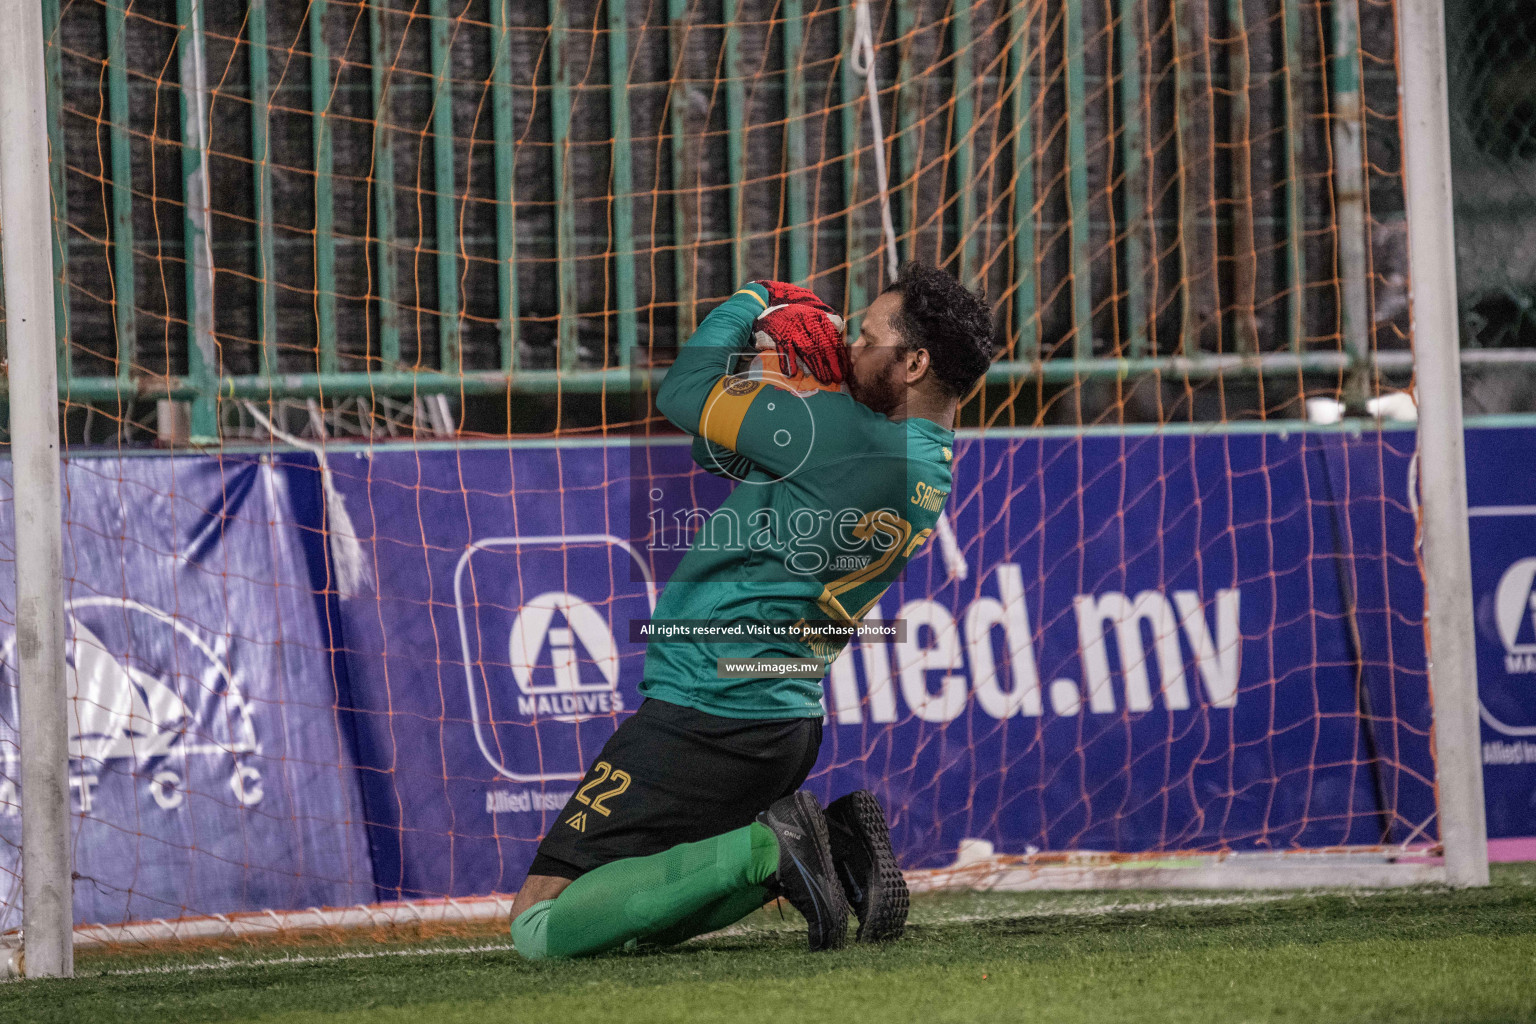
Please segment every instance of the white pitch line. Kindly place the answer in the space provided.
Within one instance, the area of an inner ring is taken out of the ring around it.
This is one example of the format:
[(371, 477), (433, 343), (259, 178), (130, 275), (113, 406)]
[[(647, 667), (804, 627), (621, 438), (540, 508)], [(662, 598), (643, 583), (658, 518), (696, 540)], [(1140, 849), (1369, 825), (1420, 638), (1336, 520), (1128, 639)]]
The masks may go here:
[(271, 965), (306, 964), (394, 957), (416, 957), (433, 955), (512, 951), (514, 946), (508, 943), (453, 947), (424, 947), (386, 950), (341, 952), (321, 955), (291, 954), (274, 958), (260, 958), (245, 960), (224, 958), (214, 961), (185, 964), (164, 965), (96, 972), (85, 976), (113, 977), (223, 970)]

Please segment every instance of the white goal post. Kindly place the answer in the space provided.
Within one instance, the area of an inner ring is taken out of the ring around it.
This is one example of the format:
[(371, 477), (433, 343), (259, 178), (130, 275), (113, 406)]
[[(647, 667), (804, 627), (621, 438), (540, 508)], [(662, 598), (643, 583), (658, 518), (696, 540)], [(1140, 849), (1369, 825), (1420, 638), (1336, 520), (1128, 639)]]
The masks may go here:
[(1421, 484), (1430, 687), (1432, 691), (1439, 817), (1447, 883), (1459, 886), (1487, 885), (1489, 878), (1480, 744), (1458, 330), (1443, 0), (1399, 0), (1400, 66), (1412, 71), (1401, 76), (1402, 111), (1415, 373), (1419, 406), (1418, 454)]
[(22, 802), (22, 874), (25, 971), (29, 977), (67, 977), (73, 975), (72, 905), (61, 527), (60, 462), (48, 144), (41, 5), (31, 0), (8, 0), (0, 6), (0, 138), (0, 244), (3, 248), (16, 558), (16, 627), (20, 665), (19, 718)]

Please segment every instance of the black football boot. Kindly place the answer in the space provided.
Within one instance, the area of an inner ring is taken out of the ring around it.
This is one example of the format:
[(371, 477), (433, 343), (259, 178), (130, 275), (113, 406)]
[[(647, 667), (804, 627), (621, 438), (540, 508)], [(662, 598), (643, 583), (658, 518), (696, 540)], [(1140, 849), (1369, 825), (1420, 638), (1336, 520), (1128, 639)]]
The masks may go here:
[(909, 890), (895, 859), (883, 810), (876, 797), (868, 790), (859, 790), (834, 801), (825, 811), (836, 875), (859, 922), (857, 937), (860, 942), (882, 942), (895, 940), (903, 934), (910, 904)]
[(772, 831), (779, 843), (779, 866), (768, 887), (791, 904), (807, 920), (809, 948), (813, 951), (839, 949), (846, 944), (848, 903), (835, 872), (826, 819), (818, 801), (809, 793), (801, 791), (777, 801), (767, 810), (758, 815), (756, 820)]

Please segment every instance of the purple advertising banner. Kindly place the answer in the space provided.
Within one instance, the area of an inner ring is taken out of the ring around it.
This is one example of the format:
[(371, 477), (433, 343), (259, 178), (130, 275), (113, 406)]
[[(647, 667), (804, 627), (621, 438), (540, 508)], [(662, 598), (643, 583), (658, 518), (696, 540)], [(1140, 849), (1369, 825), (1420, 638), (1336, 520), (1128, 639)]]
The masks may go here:
[[(329, 452), (278, 456), (75, 458), (66, 467), (65, 584), (77, 921), (104, 922), (513, 890), (587, 765), (623, 717), (636, 708), (645, 655), (630, 626), (649, 617), (686, 537), (731, 485), (692, 466), (687, 445), (667, 440)], [(987, 840), (1000, 853), (1047, 851), (1257, 850), (1403, 842), (1436, 834), (1410, 430), (1058, 436), (993, 434), (960, 440), (948, 513), (954, 542), (935, 536), (871, 615), (907, 624), (904, 640), (855, 642), (825, 679), (826, 740), (808, 786), (823, 800), (866, 786), (886, 802), (902, 864), (913, 869), (951, 864), (963, 839)], [(1484, 762), (1491, 839), (1535, 857), (1536, 784), (1536, 475), (1521, 471), (1536, 429), (1471, 429), (1467, 442)], [(15, 627), (0, 623), (0, 931), (20, 925)], [(8, 466), (0, 471), (0, 536), (11, 536)], [(0, 555), (0, 594), (11, 604), (13, 562)]]
[[(315, 583), (289, 475), (254, 457), (72, 458), (64, 471), (63, 561), (76, 922), (80, 924), (371, 902), (374, 890), (354, 764), (337, 715), (322, 608), (314, 597)], [(14, 559), (0, 556), (0, 588), (7, 622), (0, 628), (0, 931), (20, 926), (20, 801), (18, 753)], [(9, 463), (0, 464), (0, 534), (7, 549), (14, 534)]]
[(1536, 442), (1536, 429), (1469, 430), (1468, 434), (1469, 512), (1482, 736), (1482, 758), (1491, 849), (1510, 859), (1536, 859), (1536, 474), (1530, 467), (1530, 453)]

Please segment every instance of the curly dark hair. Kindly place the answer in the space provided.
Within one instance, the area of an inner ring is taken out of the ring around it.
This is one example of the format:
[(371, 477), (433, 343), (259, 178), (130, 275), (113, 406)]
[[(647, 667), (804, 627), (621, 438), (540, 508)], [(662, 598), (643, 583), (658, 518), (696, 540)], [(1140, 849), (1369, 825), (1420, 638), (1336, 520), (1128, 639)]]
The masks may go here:
[(993, 327), (990, 310), (982, 296), (967, 289), (950, 273), (913, 260), (900, 266), (897, 280), (885, 290), (901, 295), (901, 310), (892, 320), (906, 347), (927, 349), (936, 378), (950, 395), (960, 399), (969, 393), (989, 367), (993, 352)]

